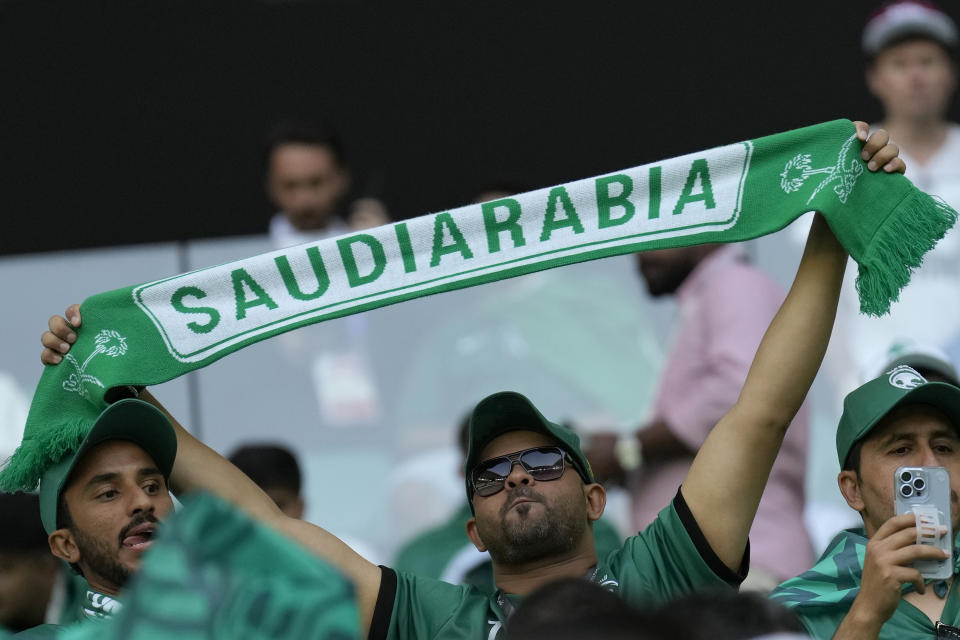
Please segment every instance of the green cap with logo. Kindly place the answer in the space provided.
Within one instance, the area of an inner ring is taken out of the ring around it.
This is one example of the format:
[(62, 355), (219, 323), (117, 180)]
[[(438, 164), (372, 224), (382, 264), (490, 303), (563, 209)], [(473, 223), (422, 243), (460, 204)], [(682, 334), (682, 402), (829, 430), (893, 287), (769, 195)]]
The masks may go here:
[(110, 440), (125, 440), (137, 444), (151, 457), (165, 478), (169, 478), (175, 460), (177, 447), (175, 431), (167, 416), (155, 406), (139, 399), (129, 398), (114, 402), (101, 412), (86, 435), (75, 449), (70, 451), (44, 471), (40, 479), (39, 494), (41, 517), (44, 528), (49, 535), (57, 529), (57, 502), (73, 470), (84, 454), (97, 445)]
[(903, 404), (922, 404), (934, 406), (944, 412), (951, 420), (956, 428), (960, 429), (960, 388), (944, 382), (929, 382), (909, 366), (900, 365), (861, 386), (846, 396), (842, 415), (837, 429), (836, 442), (839, 463), (842, 468), (850, 451), (856, 442), (867, 436), (870, 432), (891, 410)]
[(465, 467), (466, 489), (468, 500), (472, 500), (473, 490), (470, 478), (471, 471), (481, 461), (480, 456), (485, 446), (496, 437), (508, 432), (522, 430), (537, 432), (555, 440), (560, 447), (571, 457), (588, 483), (596, 482), (590, 464), (580, 448), (580, 440), (577, 434), (568, 428), (550, 421), (545, 418), (528, 398), (519, 393), (506, 391), (487, 396), (477, 404), (470, 417), (469, 438)]

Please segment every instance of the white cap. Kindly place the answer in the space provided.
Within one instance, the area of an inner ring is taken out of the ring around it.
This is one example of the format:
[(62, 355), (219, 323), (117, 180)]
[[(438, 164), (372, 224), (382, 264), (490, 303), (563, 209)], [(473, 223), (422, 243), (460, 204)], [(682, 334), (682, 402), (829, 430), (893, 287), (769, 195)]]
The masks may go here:
[(864, 30), (862, 40), (863, 51), (869, 55), (874, 55), (893, 42), (908, 37), (915, 36), (931, 39), (949, 48), (954, 48), (958, 42), (957, 26), (951, 18), (933, 4), (916, 0), (903, 0), (886, 5), (871, 17)]
[(937, 373), (955, 386), (960, 386), (960, 377), (955, 366), (948, 355), (942, 349), (930, 344), (926, 344), (910, 339), (901, 339), (892, 343), (888, 349), (879, 356), (868, 366), (863, 370), (863, 380), (868, 381), (880, 376), (897, 366), (904, 365)]

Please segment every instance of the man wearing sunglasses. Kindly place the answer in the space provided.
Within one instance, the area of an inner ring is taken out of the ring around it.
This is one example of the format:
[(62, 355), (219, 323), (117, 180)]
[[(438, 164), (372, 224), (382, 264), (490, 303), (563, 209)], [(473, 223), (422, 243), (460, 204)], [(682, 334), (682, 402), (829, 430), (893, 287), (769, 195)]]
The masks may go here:
[[(653, 603), (691, 591), (739, 583), (748, 568), (748, 533), (768, 476), (788, 426), (802, 402), (819, 367), (831, 333), (847, 255), (819, 214), (814, 221), (794, 283), (759, 347), (737, 403), (717, 424), (699, 451), (677, 495), (652, 525), (605, 558), (597, 558), (591, 527), (605, 509), (605, 490), (596, 483), (575, 435), (544, 418), (525, 397), (507, 392), (485, 398), (473, 411), (465, 475), (474, 515), (465, 525), (476, 547), (490, 550), (497, 589), (494, 593), (420, 577), (373, 565), (321, 527), (285, 516), (273, 501), (235, 467), (174, 423), (178, 450), (170, 481), (185, 491), (207, 490), (241, 507), (254, 518), (277, 529), (340, 569), (354, 583), (361, 623), (371, 638), (455, 638), (496, 640), (518, 600), (541, 585), (563, 577), (582, 577), (602, 583), (633, 604)], [(867, 139), (868, 125), (858, 121), (856, 129), (871, 170), (902, 171), (906, 168), (884, 131), (877, 131)], [(70, 307), (66, 319), (55, 315), (43, 337), (43, 362), (59, 364), (80, 323), (79, 307)]]

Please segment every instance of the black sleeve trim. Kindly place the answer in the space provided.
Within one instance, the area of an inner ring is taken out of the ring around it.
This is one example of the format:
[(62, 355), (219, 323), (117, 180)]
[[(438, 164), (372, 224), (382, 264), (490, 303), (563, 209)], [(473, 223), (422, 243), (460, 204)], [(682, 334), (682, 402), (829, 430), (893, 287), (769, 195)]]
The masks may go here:
[(685, 501), (680, 489), (673, 501), (674, 507), (682, 524), (693, 542), (703, 560), (714, 573), (734, 588), (738, 588), (745, 578), (749, 570), (749, 561), (750, 557), (748, 540), (738, 571), (734, 572), (721, 561), (709, 544)]
[(381, 581), (376, 603), (372, 618), (368, 636), (368, 640), (386, 640), (389, 630), (396, 596), (398, 580), (394, 570), (384, 566), (380, 565), (381, 573)]

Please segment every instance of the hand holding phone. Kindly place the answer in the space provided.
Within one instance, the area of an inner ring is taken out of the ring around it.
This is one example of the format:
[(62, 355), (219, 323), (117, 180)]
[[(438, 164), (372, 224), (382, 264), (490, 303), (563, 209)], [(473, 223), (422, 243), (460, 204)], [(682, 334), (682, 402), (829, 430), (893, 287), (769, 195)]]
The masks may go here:
[[(948, 553), (949, 557), (942, 560), (923, 559), (912, 564), (926, 579), (949, 579), (953, 574), (953, 542), (950, 480), (948, 471), (942, 467), (899, 467), (894, 474), (895, 514), (914, 513), (917, 520), (917, 544), (935, 546)], [(942, 527), (946, 527), (946, 535), (941, 535)]]

